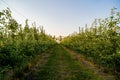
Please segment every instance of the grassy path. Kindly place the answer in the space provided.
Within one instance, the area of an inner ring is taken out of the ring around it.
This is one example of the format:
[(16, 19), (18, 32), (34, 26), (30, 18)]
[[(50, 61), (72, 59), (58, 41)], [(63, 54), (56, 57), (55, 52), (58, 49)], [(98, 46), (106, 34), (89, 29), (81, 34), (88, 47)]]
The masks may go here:
[(76, 59), (80, 64), (81, 62), (83, 66), (89, 69), (94, 71), (94, 73), (102, 77), (103, 77), (104, 80), (115, 80), (115, 76), (114, 76), (110, 74), (105, 73), (100, 69), (98, 65), (91, 62), (84, 56), (80, 54), (78, 54), (74, 51), (71, 50), (64, 47), (64, 49), (68, 51), (70, 54), (70, 55), (74, 57), (74, 59)]
[(45, 64), (46, 64), (48, 60), (51, 55), (54, 48), (49, 50), (48, 50), (45, 52), (37, 56), (35, 60), (31, 63), (33, 65), (30, 67), (30, 71), (24, 74), (24, 77), (19, 80), (35, 80), (39, 75), (38, 76), (37, 72), (41, 71), (41, 70)]
[[(82, 64), (75, 59), (74, 58), (70, 53), (61, 46), (59, 45), (57, 45), (51, 52), (50, 56), (48, 57), (47, 58), (43, 66), (42, 64), (42, 67), (40, 66), (37, 67), (39, 68), (35, 68), (35, 70), (31, 73), (33, 74), (29, 74), (28, 79), (24, 79), (27, 80), (103, 80), (102, 78), (95, 74), (94, 73), (94, 72), (90, 70), (83, 67)], [(41, 62), (38, 62), (38, 65), (41, 65)]]

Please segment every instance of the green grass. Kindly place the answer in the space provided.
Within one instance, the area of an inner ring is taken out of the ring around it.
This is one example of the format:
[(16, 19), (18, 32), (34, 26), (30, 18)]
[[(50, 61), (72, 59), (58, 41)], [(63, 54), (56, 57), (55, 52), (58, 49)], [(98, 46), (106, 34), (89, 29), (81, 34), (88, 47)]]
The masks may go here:
[(69, 52), (68, 52), (62, 47), (61, 47), (64, 53), (63, 52), (63, 56), (66, 56), (66, 60), (68, 60), (70, 71), (71, 69), (72, 75), (72, 79), (70, 80), (104, 80), (102, 78), (97, 75), (94, 74), (94, 72), (86, 68), (84, 68), (84, 66), (76, 60), (73, 58), (74, 57), (70, 55)]
[(37, 74), (36, 79), (33, 80), (103, 80), (103, 79), (96, 75), (95, 75), (93, 71), (86, 69), (71, 56), (62, 46), (58, 45), (54, 48), (54, 49), (52, 54), (48, 61), (45, 65), (42, 70), (38, 71)]
[(35, 74), (37, 74), (35, 79), (33, 80), (55, 80), (56, 68), (55, 60), (57, 56), (56, 51), (56, 50), (55, 48), (51, 56), (48, 61), (43, 68), (44, 69), (42, 69)]

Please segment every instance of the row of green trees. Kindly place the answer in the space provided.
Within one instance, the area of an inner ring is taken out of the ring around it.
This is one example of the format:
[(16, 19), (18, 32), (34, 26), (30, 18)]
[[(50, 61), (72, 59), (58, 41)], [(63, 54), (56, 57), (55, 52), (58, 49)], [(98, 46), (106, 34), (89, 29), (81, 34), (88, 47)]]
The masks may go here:
[(107, 71), (112, 71), (116, 74), (117, 72), (117, 76), (119, 74), (120, 70), (120, 12), (116, 12), (114, 7), (112, 10), (111, 8), (111, 16), (109, 18), (101, 19), (95, 19), (95, 20), (90, 28), (86, 24), (85, 27), (81, 29), (79, 33), (75, 33), (64, 38), (61, 43), (66, 46), (79, 52), (80, 53), (81, 53), (86, 56), (90, 59), (94, 61), (94, 62), (99, 64), (100, 66), (105, 67), (103, 68)]
[(36, 56), (43, 52), (49, 48), (56, 44), (56, 43), (52, 38), (52, 37), (45, 34), (45, 31), (41, 25), (41, 27), (37, 27), (35, 23), (31, 24), (33, 25), (31, 27), (28, 23), (28, 20), (25, 21), (25, 26), (20, 25), (11, 15), (11, 12), (9, 8), (7, 8), (7, 9), (0, 12), (0, 78), (4, 78), (6, 73), (9, 73), (9, 71), (14, 70), (9, 74), (17, 72), (19, 69), (19, 71), (23, 69), (29, 65), (27, 64), (35, 58), (35, 56)]

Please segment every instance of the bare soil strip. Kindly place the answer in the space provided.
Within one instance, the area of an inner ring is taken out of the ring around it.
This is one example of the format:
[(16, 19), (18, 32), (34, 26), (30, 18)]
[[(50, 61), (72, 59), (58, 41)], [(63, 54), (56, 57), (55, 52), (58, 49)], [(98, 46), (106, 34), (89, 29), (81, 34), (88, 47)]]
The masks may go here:
[(102, 78), (97, 75), (93, 73), (89, 70), (88, 69), (84, 69), (73, 57), (74, 56), (72, 56), (61, 46), (59, 45), (55, 47), (52, 54), (49, 58), (49, 59), (43, 68), (37, 72), (36, 76), (37, 77), (32, 80), (103, 80)]
[(49, 49), (51, 50), (48, 50), (45, 52), (37, 56), (34, 62), (36, 63), (31, 63), (32, 65), (30, 68), (30, 72), (29, 73), (25, 73), (24, 76), (23, 80), (34, 80), (35, 76), (36, 78), (36, 73), (42, 69), (43, 67), (47, 62), (49, 58), (50, 57), (53, 50), (54, 49)]
[(75, 60), (77, 60), (80, 64), (81, 62), (83, 66), (94, 71), (95, 74), (99, 75), (105, 79), (103, 80), (115, 80), (115, 77), (113, 75), (105, 73), (98, 67), (98, 65), (91, 62), (84, 56), (75, 52), (75, 51), (69, 49), (64, 47), (64, 49), (68, 51), (70, 54), (71, 55), (73, 56)]
[[(62, 47), (61, 45), (58, 45), (56, 46), (51, 50), (48, 50), (48, 51), (36, 57), (35, 61), (33, 62), (35, 63), (31, 63), (32, 67), (31, 65), (30, 70), (29, 72), (24, 72), (24, 77), (20, 79), (17, 80), (104, 80), (103, 78), (98, 75), (102, 75), (100, 74), (98, 74), (96, 70), (94, 74), (94, 71), (89, 70), (95, 67), (90, 66), (92, 65), (90, 64), (85, 60), (82, 60), (81, 57), (78, 57), (79, 55), (75, 53), (72, 52), (72, 51)], [(113, 79), (107, 79), (110, 80), (115, 80)], [(87, 69), (88, 67), (92, 67), (88, 69)], [(105, 80), (107, 80), (106, 78)]]
[(64, 54), (63, 48), (62, 50), (60, 46), (56, 46), (55, 49), (54, 49), (52, 54), (48, 61), (45, 65), (42, 70), (37, 73), (38, 75), (38, 77), (34, 80), (71, 80), (72, 75), (70, 71), (71, 71), (69, 67), (69, 64), (67, 59), (65, 55)]

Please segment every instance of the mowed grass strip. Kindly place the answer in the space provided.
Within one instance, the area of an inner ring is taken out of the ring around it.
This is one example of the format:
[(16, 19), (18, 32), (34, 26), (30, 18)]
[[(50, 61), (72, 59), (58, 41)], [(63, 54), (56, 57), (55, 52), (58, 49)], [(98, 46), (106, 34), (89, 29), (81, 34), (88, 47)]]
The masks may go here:
[(66, 58), (69, 64), (69, 68), (71, 72), (72, 76), (73, 77), (69, 80), (104, 80), (104, 79), (100, 77), (101, 76), (95, 74), (94, 71), (91, 70), (85, 67), (72, 56), (74, 55), (72, 55), (66, 50), (61, 46), (62, 50), (64, 51), (63, 56), (66, 56)]
[[(51, 56), (52, 52), (54, 49), (54, 47), (51, 48), (47, 50), (41, 54), (35, 57), (35, 59), (29, 63), (28, 62), (28, 66), (24, 69), (23, 74), (25, 75), (21, 76), (20, 76), (19, 80), (32, 80), (36, 79), (37, 76), (38, 78), (38, 73), (36, 72), (39, 72), (45, 65), (48, 61), (50, 56)], [(16, 80), (16, 79), (15, 78), (15, 80)]]
[(55, 47), (52, 54), (51, 55), (51, 56), (48, 61), (43, 68), (43, 69), (38, 72), (36, 78), (33, 80), (103, 80), (103, 79), (96, 75), (92, 71), (85, 68), (78, 62), (73, 58), (74, 57), (70, 55), (69, 52), (64, 49), (61, 45), (59, 45), (55, 46)]

